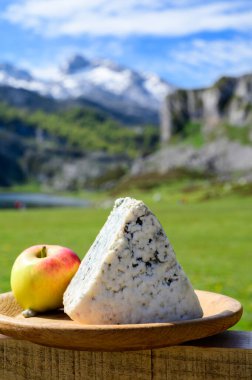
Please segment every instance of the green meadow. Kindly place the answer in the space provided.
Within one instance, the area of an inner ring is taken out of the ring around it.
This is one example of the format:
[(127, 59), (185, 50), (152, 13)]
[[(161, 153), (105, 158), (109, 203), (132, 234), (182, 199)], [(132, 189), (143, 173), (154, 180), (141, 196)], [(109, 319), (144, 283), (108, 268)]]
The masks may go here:
[[(252, 249), (252, 197), (232, 193), (208, 199), (197, 197), (197, 192), (179, 195), (175, 188), (168, 192), (166, 187), (161, 187), (157, 190), (151, 190), (147, 192), (136, 190), (129, 190), (127, 194), (144, 200), (160, 220), (175, 250), (178, 260), (191, 280), (195, 288), (226, 294), (237, 299), (243, 304), (244, 312), (242, 319), (233, 329), (252, 330), (252, 283), (251, 279)], [(95, 207), (87, 209), (44, 209), (4, 210), (0, 211), (0, 292), (10, 291), (10, 273), (12, 265), (17, 255), (26, 248), (32, 245), (42, 243), (63, 245), (72, 248), (83, 258), (109, 214), (111, 207), (109, 202), (101, 202), (102, 197), (98, 197)]]

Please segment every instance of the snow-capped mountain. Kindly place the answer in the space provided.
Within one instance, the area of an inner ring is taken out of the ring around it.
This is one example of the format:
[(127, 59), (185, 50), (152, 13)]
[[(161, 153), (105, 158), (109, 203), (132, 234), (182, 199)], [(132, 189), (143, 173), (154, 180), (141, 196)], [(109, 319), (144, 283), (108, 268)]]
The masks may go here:
[[(104, 95), (111, 95), (120, 98), (121, 101), (129, 101), (142, 107), (146, 107), (158, 110), (161, 100), (173, 89), (168, 83), (162, 80), (157, 76), (153, 74), (140, 74), (137, 72), (108, 61), (90, 61), (79, 55), (77, 55), (71, 58), (62, 69), (61, 72), (64, 90), (68, 92), (68, 96), (72, 97), (87, 96), (93, 100)], [(96, 92), (100, 92), (100, 95)]]
[(9, 64), (0, 64), (0, 85), (36, 92), (43, 96), (52, 98), (61, 101), (82, 99), (115, 113), (121, 113), (128, 117), (135, 116), (140, 120), (142, 115), (145, 122), (150, 118), (150, 122), (157, 118), (161, 103), (167, 94), (173, 91), (173, 87), (163, 80), (154, 74), (140, 73), (106, 60), (90, 60), (80, 55), (75, 55), (56, 70), (52, 78), (42, 79), (24, 70), (19, 69)]

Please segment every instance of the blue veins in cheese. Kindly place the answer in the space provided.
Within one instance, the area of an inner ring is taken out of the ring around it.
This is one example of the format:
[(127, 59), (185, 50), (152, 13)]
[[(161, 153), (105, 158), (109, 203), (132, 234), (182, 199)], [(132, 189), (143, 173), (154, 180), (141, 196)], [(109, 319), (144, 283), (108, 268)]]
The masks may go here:
[(161, 225), (155, 216), (143, 202), (128, 197), (116, 200), (114, 207), (107, 220), (82, 262), (77, 272), (65, 292), (64, 297), (64, 310), (73, 320), (86, 324), (130, 324), (177, 321), (202, 317), (202, 310), (197, 297), (189, 280), (176, 259), (174, 251)]

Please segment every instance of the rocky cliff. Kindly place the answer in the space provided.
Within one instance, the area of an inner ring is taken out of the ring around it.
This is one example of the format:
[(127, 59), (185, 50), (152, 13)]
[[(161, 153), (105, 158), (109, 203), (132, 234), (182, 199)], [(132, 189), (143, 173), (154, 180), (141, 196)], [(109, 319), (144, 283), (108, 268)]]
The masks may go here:
[[(238, 78), (228, 77), (223, 77), (219, 80), (210, 88), (191, 90), (184, 90), (180, 89), (167, 96), (164, 103), (161, 114), (161, 138), (162, 142), (166, 142), (170, 140), (171, 136), (182, 132), (186, 125), (191, 122), (198, 122), (202, 124), (203, 128), (202, 130), (205, 136), (209, 136), (213, 132), (218, 135), (218, 127), (222, 124), (228, 124), (239, 128), (252, 124), (252, 73)], [(252, 132), (249, 139), (252, 141)]]
[(219, 139), (205, 145), (200, 149), (196, 149), (191, 146), (182, 144), (180, 145), (171, 145), (165, 146), (161, 149), (153, 154), (145, 158), (141, 158), (137, 159), (131, 169), (130, 176), (133, 179), (137, 178), (152, 177), (161, 178), (172, 172), (177, 171), (186, 172), (194, 176), (196, 175), (209, 176), (226, 181), (242, 179), (247, 182), (252, 182), (252, 147), (248, 145), (244, 146), (237, 142), (232, 142), (225, 139)]

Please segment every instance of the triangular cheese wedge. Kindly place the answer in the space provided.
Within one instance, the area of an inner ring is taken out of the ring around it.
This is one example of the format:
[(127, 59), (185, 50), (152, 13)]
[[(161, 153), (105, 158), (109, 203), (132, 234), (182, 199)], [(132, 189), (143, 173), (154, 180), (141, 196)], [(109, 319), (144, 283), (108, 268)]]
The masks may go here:
[(83, 260), (77, 272), (66, 290), (64, 297), (64, 310), (73, 320), (87, 324), (126, 324), (176, 321), (197, 318), (202, 316), (202, 311), (197, 297), (186, 275), (177, 261), (172, 247), (161, 225), (157, 219), (144, 203), (131, 198), (122, 198), (117, 200), (110, 216)]

